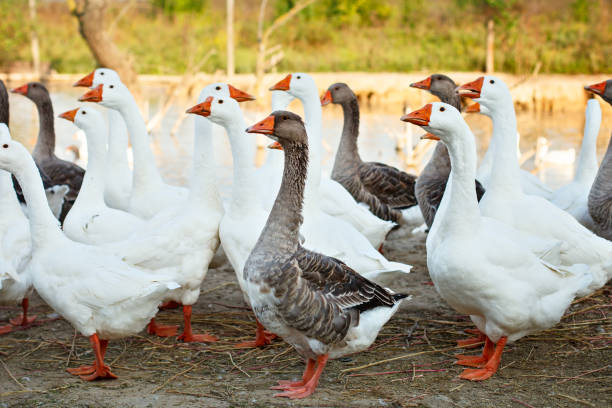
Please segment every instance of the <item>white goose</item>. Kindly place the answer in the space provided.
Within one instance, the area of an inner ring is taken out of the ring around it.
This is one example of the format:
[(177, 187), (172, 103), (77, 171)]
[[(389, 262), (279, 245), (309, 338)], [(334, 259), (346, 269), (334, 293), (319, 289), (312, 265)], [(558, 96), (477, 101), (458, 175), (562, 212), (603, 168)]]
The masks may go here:
[(583, 139), (575, 171), (574, 179), (568, 184), (556, 190), (550, 200), (554, 204), (558, 207), (566, 211), (576, 218), (583, 225), (592, 230), (594, 226), (593, 220), (590, 215), (588, 209), (588, 196), (592, 185), (597, 174), (598, 168), (596, 149), (596, 143), (602, 117), (601, 108), (598, 101), (594, 99), (590, 99), (587, 104), (585, 115), (585, 123)]
[(457, 364), (479, 368), (464, 370), (460, 377), (474, 381), (487, 380), (497, 371), (505, 345), (531, 333), (549, 328), (558, 322), (578, 291), (583, 290), (592, 279), (585, 265), (578, 265), (562, 274), (541, 261), (519, 242), (509, 238), (512, 234), (512, 228), (494, 219), (481, 216), (474, 188), (477, 156), (474, 137), (461, 115), (453, 106), (437, 101), (405, 116), (401, 119), (420, 126), (436, 135), (427, 134), (427, 138), (440, 139), (447, 145), (452, 164), (450, 178), (439, 210), (427, 238), (427, 262), (430, 275), (440, 295), (458, 312), (468, 314), (481, 332), (487, 336), (482, 356), (458, 356)]
[[(319, 197), (318, 201), (321, 209), (330, 215), (348, 222), (369, 240), (372, 245), (377, 248), (381, 246), (390, 230), (396, 225), (392, 222), (383, 220), (375, 216), (364, 206), (360, 205), (342, 185), (328, 177), (321, 177), (322, 123), (322, 115), (321, 104), (316, 85), (311, 76), (305, 73), (294, 73), (288, 75), (269, 90), (285, 91), (301, 101), (304, 107), (305, 118), (310, 146), (310, 162), (308, 184), (314, 184), (317, 188)], [(271, 194), (268, 200), (270, 209), (276, 194)], [(280, 179), (281, 171), (280, 167), (276, 177)]]
[[(209, 264), (219, 245), (219, 224), (223, 214), (223, 208), (216, 184), (216, 172), (211, 133), (202, 132), (197, 123), (194, 134), (193, 170), (188, 199), (159, 212), (142, 227), (126, 239), (105, 246), (121, 256), (128, 264), (153, 269), (168, 267), (177, 267), (177, 275), (173, 277), (181, 285), (181, 289), (174, 291), (165, 299), (177, 302), (183, 305), (184, 329), (178, 339), (189, 342), (217, 341), (216, 337), (206, 334), (194, 334), (191, 327), (192, 305), (198, 300), (201, 285), (207, 273)], [(161, 326), (152, 321), (148, 332), (164, 336), (176, 334), (176, 326)]]
[(13, 173), (22, 186), (30, 212), (29, 222), (32, 241), (32, 258), (28, 265), (26, 273), (30, 274), (34, 287), (45, 302), (72, 324), (82, 335), (88, 336), (95, 353), (95, 363), (68, 371), (86, 380), (102, 378), (117, 378), (103, 362), (108, 341), (138, 333), (156, 313), (158, 305), (169, 290), (175, 289), (180, 286), (161, 272), (155, 274), (129, 266), (117, 257), (101, 248), (71, 241), (62, 232), (46, 201), (41, 181), (32, 158), (25, 148), (17, 142), (4, 140), (0, 148), (0, 168)]
[(612, 276), (612, 242), (600, 238), (584, 227), (569, 214), (541, 197), (525, 194), (519, 181), (519, 168), (516, 156), (516, 118), (512, 98), (506, 85), (498, 78), (491, 76), (483, 76), (472, 82), (459, 87), (459, 91), (487, 108), (493, 120), (493, 132), (495, 140), (495, 159), (493, 164), (492, 175), (487, 191), (480, 202), (480, 208), (483, 215), (497, 219), (519, 230), (542, 238), (561, 241), (563, 245), (560, 255), (562, 265), (585, 264), (590, 266), (593, 280), (583, 294), (603, 286)]
[[(132, 172), (129, 166), (127, 155), (128, 143), (128, 132), (124, 121), (119, 112), (113, 109), (107, 109), (109, 127), (108, 138), (108, 149), (106, 155), (106, 164), (104, 198), (107, 205), (113, 208), (128, 211), (132, 186)], [(114, 70), (106, 68), (98, 68), (72, 85), (93, 88), (101, 84), (108, 82), (121, 82), (119, 76)]]
[(128, 128), (134, 152), (134, 164), (132, 193), (130, 197), (129, 212), (147, 219), (165, 208), (175, 206), (186, 199), (188, 194), (188, 189), (167, 184), (162, 179), (155, 164), (155, 159), (149, 144), (145, 123), (133, 97), (125, 85), (118, 81), (110, 81), (99, 85), (82, 96), (79, 101), (98, 102), (104, 106), (120, 112)]
[[(31, 244), (28, 221), (21, 209), (21, 205), (17, 199), (10, 173), (0, 169), (0, 304), (13, 305), (21, 302), (23, 312), (21, 316), (10, 320), (11, 325), (0, 326), (0, 334), (5, 334), (11, 332), (14, 326), (26, 326), (34, 322), (35, 316), (28, 316), (29, 296), (32, 291), (32, 286), (30, 276), (24, 272), (26, 266), (30, 259), (31, 253)], [(0, 143), (11, 140), (9, 130), (4, 123), (0, 123)]]
[[(537, 195), (547, 199), (551, 198), (553, 191), (544, 184), (538, 177), (526, 170), (519, 168), (519, 178), (522, 189), (527, 194)], [(487, 189), (490, 182), (495, 154), (495, 146), (497, 137), (493, 134), (486, 152), (477, 169), (477, 178)], [(466, 110), (467, 113), (480, 113), (492, 119), (491, 113), (486, 106), (475, 103)], [(520, 134), (517, 131), (516, 145), (517, 158), (520, 158), (519, 145)]]
[(99, 244), (121, 240), (125, 238), (138, 229), (144, 227), (145, 221), (130, 213), (109, 207), (105, 204), (104, 195), (105, 190), (104, 181), (105, 168), (104, 145), (107, 133), (106, 123), (101, 113), (92, 108), (82, 107), (65, 112), (58, 116), (74, 123), (78, 127), (84, 131), (87, 139), (88, 159), (87, 167), (81, 188), (74, 204), (64, 220), (63, 229), (66, 235), (73, 240), (89, 244)]

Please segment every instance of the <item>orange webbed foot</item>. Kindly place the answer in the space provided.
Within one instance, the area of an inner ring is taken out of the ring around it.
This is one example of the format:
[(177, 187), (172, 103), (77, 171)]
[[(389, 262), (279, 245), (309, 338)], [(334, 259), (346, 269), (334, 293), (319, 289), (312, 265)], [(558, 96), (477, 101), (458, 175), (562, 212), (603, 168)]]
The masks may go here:
[(84, 365), (79, 367), (73, 368), (67, 368), (66, 371), (71, 374), (79, 376), (91, 374), (95, 372), (95, 366), (93, 365)]
[(468, 333), (477, 335), (477, 337), (467, 338), (468, 339), (457, 340), (457, 346), (465, 348), (473, 348), (481, 344), (486, 340), (486, 336), (477, 329), (466, 329), (465, 331)]
[(178, 338), (178, 340), (180, 340), (184, 342), (215, 342), (219, 341), (219, 338), (213, 335), (205, 334), (188, 334), (182, 333)]
[(264, 330), (263, 326), (261, 326), (258, 321), (256, 336), (256, 339), (253, 341), (248, 341), (236, 344), (233, 348), (253, 348), (262, 347), (271, 344), (273, 339), (277, 338), (277, 335), (268, 331)]
[(487, 359), (481, 355), (477, 355), (473, 356), (469, 355), (454, 355), (458, 359), (455, 364), (464, 366), (475, 367), (482, 367), (487, 363)]
[(15, 326), (27, 326), (33, 323), (37, 317), (38, 316), (28, 316), (24, 318), (24, 315), (19, 315), (21, 316), (11, 319), (10, 318), (10, 323)]
[(95, 369), (93, 373), (90, 375), (81, 375), (80, 378), (86, 381), (93, 381), (99, 379), (117, 379), (118, 377), (111, 372), (109, 367), (107, 366), (103, 366), (103, 367)]
[(298, 381), (278, 380), (278, 385), (270, 387), (271, 390), (288, 390), (292, 388), (304, 387), (305, 383), (303, 380)]
[(474, 369), (466, 369), (461, 373), (460, 378), (472, 381), (482, 381), (487, 379), (491, 377), (497, 371), (487, 367), (482, 368)]
[(13, 331), (13, 326), (11, 325), (6, 325), (4, 326), (0, 326), (0, 335), (8, 334), (9, 333)]
[(314, 391), (316, 387), (310, 387), (308, 385), (300, 387), (293, 387), (287, 388), (285, 392), (274, 394), (274, 397), (285, 397), (291, 399), (300, 399), (305, 398), (311, 395)]
[(176, 336), (178, 331), (178, 326), (172, 325), (159, 325), (152, 319), (150, 323), (148, 324), (147, 329), (147, 333), (150, 334), (156, 335), (160, 337), (167, 337)]

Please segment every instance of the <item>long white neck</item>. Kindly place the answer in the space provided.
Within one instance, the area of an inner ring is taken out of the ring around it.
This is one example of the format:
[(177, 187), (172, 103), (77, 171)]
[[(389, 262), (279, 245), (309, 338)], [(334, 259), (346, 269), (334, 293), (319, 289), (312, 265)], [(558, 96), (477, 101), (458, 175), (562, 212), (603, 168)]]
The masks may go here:
[(119, 174), (127, 174), (130, 170), (127, 156), (128, 140), (128, 133), (126, 125), (120, 113), (112, 109), (108, 109), (108, 120), (109, 126), (108, 147), (106, 161), (108, 166), (114, 166)]
[(26, 157), (27, 160), (22, 160), (13, 172), (22, 188), (27, 205), (33, 250), (43, 247), (47, 243), (57, 243), (57, 241), (65, 238), (59, 226), (59, 222), (54, 216), (49, 207), (44, 190), (42, 181), (32, 158)]
[(119, 111), (127, 126), (133, 147), (134, 159), (133, 182), (133, 194), (150, 188), (156, 188), (164, 184), (162, 180), (155, 163), (155, 158), (149, 144), (149, 138), (144, 121), (133, 97), (130, 95), (128, 100), (123, 101), (120, 106)]
[(460, 122), (451, 138), (451, 142), (447, 145), (451, 162), (451, 171), (447, 187), (444, 194), (445, 208), (443, 212), (439, 212), (436, 216), (432, 228), (436, 230), (436, 235), (445, 236), (450, 233), (455, 234), (469, 234), (473, 232), (480, 219), (480, 214), (474, 183), (476, 171), (477, 156), (474, 138), (469, 128), (465, 122)]
[(517, 157), (518, 152), (517, 143), (517, 125), (515, 112), (511, 97), (495, 106), (489, 108), (491, 112), (491, 117), (493, 125), (492, 140), (495, 149), (494, 160), (491, 173), (490, 183), (487, 189), (513, 194), (521, 194), (522, 190), (519, 178), (520, 176), (520, 169)]
[(304, 198), (304, 214), (317, 208), (319, 202), (318, 197), (321, 177), (322, 145), (322, 110), (320, 100), (317, 94), (314, 94), (299, 98), (303, 104), (305, 119), (305, 126), (308, 138), (309, 156), (309, 160), (306, 184)]
[(253, 135), (245, 133), (246, 126), (247, 127), (242, 114), (234, 116), (234, 120), (223, 123), (229, 138), (233, 160), (233, 181), (231, 207), (232, 211), (236, 211), (245, 210), (255, 202), (254, 197), (257, 197), (257, 188), (253, 176), (255, 169), (253, 159), (254, 155), (255, 145), (252, 141)]
[(4, 170), (0, 170), (0, 218), (9, 221), (14, 221), (15, 217), (24, 217), (14, 189), (11, 174)]
[(212, 131), (212, 123), (207, 119), (198, 116), (195, 119), (194, 134), (193, 166), (190, 185), (189, 202), (199, 202), (203, 204), (221, 208), (221, 201), (216, 182), (216, 168), (213, 148)]
[(588, 102), (585, 114), (585, 122), (583, 139), (580, 152), (577, 160), (577, 164), (574, 179), (574, 181), (582, 183), (590, 186), (593, 182), (597, 174), (598, 169), (596, 147), (596, 142), (600, 127), (602, 114), (599, 104), (594, 98)]
[(103, 120), (83, 128), (86, 136), (88, 159), (87, 166), (82, 185), (74, 205), (76, 207), (83, 205), (104, 205), (105, 150), (104, 142), (108, 133), (106, 125)]

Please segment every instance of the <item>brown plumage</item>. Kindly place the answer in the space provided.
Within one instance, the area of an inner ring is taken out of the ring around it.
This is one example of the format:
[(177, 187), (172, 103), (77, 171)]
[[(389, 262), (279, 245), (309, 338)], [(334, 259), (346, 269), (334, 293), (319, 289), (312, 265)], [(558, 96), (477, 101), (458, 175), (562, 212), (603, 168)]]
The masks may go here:
[(399, 210), (413, 206), (417, 204), (414, 189), (416, 177), (391, 166), (382, 163), (362, 161), (358, 151), (357, 140), (359, 133), (359, 107), (357, 98), (350, 88), (344, 83), (331, 84), (322, 100), (322, 105), (330, 102), (342, 105), (344, 116), (344, 126), (339, 146), (336, 155), (331, 177), (345, 187), (357, 201), (367, 204), (372, 213), (383, 219), (400, 223), (402, 216)]

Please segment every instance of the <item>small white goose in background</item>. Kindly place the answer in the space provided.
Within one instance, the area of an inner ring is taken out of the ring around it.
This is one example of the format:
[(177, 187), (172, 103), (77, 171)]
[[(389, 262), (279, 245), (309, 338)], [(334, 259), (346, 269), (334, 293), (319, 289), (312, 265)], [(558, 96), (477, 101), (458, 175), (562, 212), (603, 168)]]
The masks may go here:
[[(120, 113), (113, 109), (107, 109), (108, 121), (108, 147), (106, 155), (106, 165), (104, 198), (108, 206), (114, 208), (128, 211), (131, 192), (132, 190), (132, 171), (130, 168), (127, 155), (128, 143), (128, 132), (124, 121)], [(97, 68), (89, 74), (73, 84), (73, 86), (78, 86), (92, 88), (107, 82), (121, 82), (119, 76), (114, 70), (106, 68)]]
[[(322, 147), (322, 110), (318, 90), (314, 81), (311, 76), (305, 73), (294, 73), (289, 75), (269, 89), (273, 91), (285, 91), (301, 101), (304, 107), (305, 121), (309, 138), (311, 159), (307, 184), (313, 184), (318, 196), (317, 200), (322, 210), (332, 216), (346, 221), (366, 237), (375, 248), (379, 248), (383, 243), (388, 233), (396, 224), (392, 222), (383, 220), (375, 216), (364, 206), (360, 205), (342, 185), (328, 177), (322, 177), (321, 173)], [(273, 195), (268, 198), (269, 204), (267, 208), (271, 208)], [(306, 202), (311, 201), (307, 194)], [(281, 178), (279, 173), (276, 177)]]
[(95, 356), (95, 363), (67, 371), (86, 380), (116, 377), (104, 363), (104, 356), (108, 340), (120, 338), (138, 333), (155, 314), (159, 304), (169, 291), (180, 287), (177, 283), (164, 275), (164, 270), (155, 273), (130, 266), (109, 252), (98, 247), (70, 241), (62, 232), (46, 201), (42, 184), (32, 157), (19, 142), (4, 140), (0, 146), (0, 168), (13, 173), (21, 184), (30, 212), (29, 224), (32, 241), (32, 258), (27, 267), (27, 271), (36, 290), (46, 303), (69, 322), (83, 335), (89, 337)]
[(58, 116), (71, 122), (84, 131), (87, 139), (88, 162), (80, 191), (70, 211), (64, 220), (63, 229), (66, 235), (73, 240), (94, 245), (122, 240), (144, 225), (145, 221), (130, 213), (109, 207), (105, 204), (104, 195), (105, 187), (104, 183), (105, 171), (105, 142), (108, 131), (103, 114), (92, 108), (82, 107), (62, 113)]
[(486, 192), (479, 205), (482, 215), (497, 219), (520, 231), (545, 239), (561, 241), (562, 245), (559, 256), (561, 265), (587, 264), (593, 277), (591, 284), (578, 295), (583, 295), (602, 287), (612, 276), (612, 243), (597, 236), (583, 226), (572, 216), (541, 197), (523, 193), (519, 179), (519, 168), (516, 156), (516, 118), (511, 94), (505, 83), (498, 78), (487, 75), (458, 88), (459, 92), (473, 99), (490, 112), (493, 123), (493, 133), (495, 140), (495, 153), (491, 179)]
[[(5, 334), (11, 332), (14, 326), (27, 326), (35, 320), (36, 316), (28, 316), (29, 303), (28, 298), (32, 291), (32, 286), (30, 276), (24, 270), (31, 257), (31, 244), (28, 221), (23, 212), (14, 190), (10, 173), (0, 169), (0, 304), (12, 306), (21, 302), (23, 314), (19, 317), (10, 320), (11, 325), (0, 326), (0, 334)], [(0, 143), (11, 140), (9, 129), (4, 123), (0, 123)]]
[(596, 144), (602, 117), (601, 108), (598, 101), (594, 99), (590, 99), (587, 103), (585, 114), (585, 122), (583, 139), (577, 163), (573, 180), (569, 183), (555, 191), (550, 201), (558, 207), (566, 211), (576, 218), (583, 225), (592, 230), (594, 226), (593, 221), (588, 211), (588, 198), (589, 192), (597, 174), (598, 166), (596, 148)]
[(439, 210), (427, 238), (427, 261), (429, 272), (439, 294), (457, 311), (469, 315), (480, 331), (487, 336), (482, 356), (458, 356), (457, 364), (478, 368), (464, 370), (460, 377), (467, 380), (480, 381), (488, 379), (497, 371), (505, 345), (513, 342), (528, 334), (550, 328), (557, 323), (578, 292), (587, 287), (592, 278), (586, 265), (577, 265), (560, 273), (537, 257), (519, 241), (508, 238), (514, 235), (512, 228), (494, 219), (481, 215), (474, 187), (477, 157), (474, 137), (458, 110), (446, 103), (434, 102), (404, 116), (402, 120), (421, 126), (430, 133), (424, 137), (442, 140), (447, 146), (451, 160), (451, 176)]
[(109, 81), (91, 90), (78, 99), (82, 101), (97, 102), (104, 106), (120, 112), (127, 126), (134, 151), (134, 165), (132, 189), (128, 211), (143, 218), (148, 219), (165, 208), (175, 206), (186, 199), (188, 195), (188, 189), (181, 187), (170, 185), (164, 182), (160, 175), (155, 163), (155, 158), (149, 144), (149, 138), (143, 118), (133, 97), (125, 85), (118, 81)]

